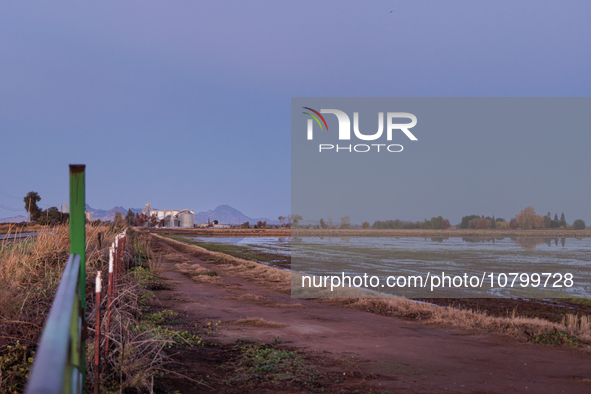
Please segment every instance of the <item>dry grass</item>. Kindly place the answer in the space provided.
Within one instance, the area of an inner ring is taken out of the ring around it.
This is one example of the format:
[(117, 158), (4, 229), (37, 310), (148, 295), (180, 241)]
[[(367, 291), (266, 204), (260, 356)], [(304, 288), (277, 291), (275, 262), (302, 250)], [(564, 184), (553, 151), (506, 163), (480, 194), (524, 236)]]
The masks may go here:
[[(158, 235), (154, 235), (164, 242), (174, 246), (176, 249), (205, 261), (212, 262), (219, 266), (215, 268), (221, 272), (228, 270), (247, 279), (258, 282), (264, 282), (266, 286), (283, 293), (290, 293), (291, 289), (291, 272), (289, 271), (266, 265), (256, 262), (242, 259), (218, 252), (212, 252), (199, 246), (186, 244), (182, 242), (163, 237)], [(177, 268), (183, 272), (181, 269), (189, 270), (188, 265), (182, 266), (177, 265)]]
[(270, 322), (265, 320), (261, 318), (245, 318), (247, 319), (242, 319), (235, 321), (230, 322), (226, 322), (226, 324), (234, 324), (244, 326), (249, 326), (263, 328), (283, 328), (289, 325), (274, 322)]
[(219, 276), (218, 276), (217, 272), (207, 269), (195, 263), (180, 263), (175, 265), (177, 270), (191, 278), (194, 281), (198, 283), (207, 283), (225, 286), (229, 286), (229, 283)]
[(574, 315), (568, 315), (561, 324), (535, 318), (523, 318), (514, 313), (507, 317), (499, 317), (489, 316), (485, 313), (450, 307), (443, 307), (430, 304), (417, 302), (402, 298), (394, 298), (390, 299), (332, 299), (331, 301), (344, 303), (349, 306), (377, 314), (407, 318), (435, 324), (450, 326), (472, 331), (506, 334), (521, 339), (528, 339), (537, 334), (554, 330), (562, 331), (578, 337), (581, 343), (587, 345), (591, 344), (591, 324), (586, 316), (579, 317)]
[(204, 272), (205, 272), (209, 271), (207, 269), (198, 264), (194, 263), (193, 264), (184, 262), (185, 263), (181, 263), (175, 264), (176, 269), (182, 273), (191, 276), (199, 275)]
[[(0, 355), (11, 357), (10, 348), (17, 343), (27, 345), (31, 350), (35, 347), (43, 328), (69, 254), (69, 228), (65, 226), (57, 226), (49, 230), (39, 231), (36, 237), (26, 239), (13, 243), (3, 242), (0, 246)], [(87, 261), (86, 265), (87, 277), (87, 302), (92, 306), (94, 277), (97, 270), (104, 270), (107, 256), (107, 249), (98, 246), (98, 234), (102, 232), (104, 243), (111, 242), (119, 229), (107, 227), (87, 227)], [(0, 392), (9, 387), (22, 387), (25, 377), (5, 372), (0, 388)], [(24, 360), (17, 368), (29, 369), (31, 365)]]
[[(530, 339), (537, 334), (556, 330), (577, 336), (582, 349), (591, 352), (591, 320), (586, 316), (567, 315), (561, 324), (541, 319), (524, 318), (515, 314), (505, 317), (490, 316), (483, 312), (456, 308), (449, 306), (445, 307), (396, 297), (376, 298), (376, 293), (358, 289), (339, 289), (333, 291), (326, 289), (318, 289), (303, 296), (318, 298), (373, 313), (421, 321), (427, 323), (453, 327), (473, 331), (503, 334), (520, 339)], [(163, 241), (173, 244), (175, 248), (194, 255), (204, 260), (213, 260), (222, 267), (226, 266), (229, 273), (259, 282), (263, 286), (284, 292), (290, 292), (291, 281), (301, 281), (299, 274), (254, 262), (240, 259), (221, 253), (209, 251), (200, 247), (161, 237)], [(342, 298), (328, 298), (336, 296)]]
[[(38, 338), (69, 255), (69, 228), (64, 226), (58, 226), (49, 231), (40, 231), (35, 238), (30, 238), (17, 243), (3, 243), (0, 247), (0, 350), (9, 342), (15, 339), (34, 345)], [(87, 293), (92, 293), (94, 276), (97, 270), (104, 270), (108, 255), (104, 247), (99, 250), (97, 238), (99, 232), (103, 233), (104, 239), (103, 244), (112, 241), (118, 230), (107, 227), (88, 227), (87, 232), (87, 278), (93, 278), (87, 281)]]
[[(12, 244), (4, 243), (0, 245), (0, 356), (11, 356), (10, 347), (17, 343), (35, 346), (39, 338), (69, 254), (69, 230), (67, 226), (57, 226), (48, 231), (39, 231), (36, 237)], [(103, 372), (101, 376), (102, 392), (109, 393), (133, 388), (139, 392), (149, 392), (155, 375), (168, 361), (163, 349), (171, 344), (171, 339), (151, 329), (138, 330), (141, 313), (140, 299), (145, 299), (148, 292), (139, 284), (134, 275), (122, 275), (117, 284), (118, 296), (114, 303), (110, 334), (110, 347), (107, 358), (103, 362)], [(102, 271), (104, 282), (108, 268), (108, 247), (122, 228), (108, 226), (86, 226), (86, 270), (87, 316), (95, 306), (94, 283), (97, 271)], [(150, 252), (150, 238), (128, 230), (128, 238), (124, 255), (124, 267), (137, 266), (139, 257), (145, 270), (159, 271), (158, 262)], [(89, 336), (87, 354), (88, 386), (92, 387), (92, 362), (94, 350), (95, 317), (88, 322)], [(0, 392), (5, 392), (8, 387), (13, 387), (20, 391), (24, 382), (24, 374), (18, 375), (3, 374), (0, 383)], [(27, 371), (30, 366), (26, 359), (18, 367)], [(105, 313), (102, 317), (103, 334), (105, 327)], [(99, 233), (102, 241), (99, 246)]]
[(23, 225), (19, 223), (0, 223), (0, 234), (10, 234), (32, 232), (41, 231), (50, 229), (50, 227), (48, 226), (33, 224), (25, 224)]

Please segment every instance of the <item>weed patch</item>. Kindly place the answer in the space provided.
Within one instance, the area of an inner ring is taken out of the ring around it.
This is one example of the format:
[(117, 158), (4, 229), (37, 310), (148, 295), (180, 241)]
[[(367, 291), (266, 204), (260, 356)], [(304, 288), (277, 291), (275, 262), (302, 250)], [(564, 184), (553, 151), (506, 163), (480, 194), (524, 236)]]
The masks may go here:
[(309, 390), (321, 389), (322, 385), (314, 370), (313, 365), (295, 351), (277, 348), (273, 345), (262, 345), (245, 344), (235, 346), (239, 357), (223, 366), (226, 370), (233, 371), (224, 383), (233, 386), (242, 386), (248, 388), (267, 386), (274, 389), (287, 388), (305, 388)]
[(151, 337), (162, 341), (168, 348), (180, 346), (196, 346), (201, 347), (205, 344), (200, 337), (187, 330), (174, 330), (166, 325), (176, 325), (184, 322), (178, 318), (179, 314), (171, 310), (164, 310), (162, 311), (143, 315), (141, 323), (134, 329), (139, 333), (144, 333)]
[(138, 281), (143, 288), (153, 291), (158, 290), (169, 290), (170, 286), (160, 280), (158, 276), (154, 275), (152, 271), (143, 267), (139, 266), (140, 267), (133, 267), (130, 272), (134, 279)]
[(578, 337), (556, 329), (555, 327), (553, 330), (536, 334), (531, 337), (531, 340), (536, 343), (539, 343), (553, 345), (562, 345), (575, 346), (577, 341)]
[(2, 388), (11, 393), (16, 392), (21, 392), (24, 388), (24, 383), (29, 376), (32, 365), (34, 354), (35, 353), (30, 346), (24, 346), (18, 341), (13, 345), (7, 345), (4, 353), (0, 355), (0, 384)]

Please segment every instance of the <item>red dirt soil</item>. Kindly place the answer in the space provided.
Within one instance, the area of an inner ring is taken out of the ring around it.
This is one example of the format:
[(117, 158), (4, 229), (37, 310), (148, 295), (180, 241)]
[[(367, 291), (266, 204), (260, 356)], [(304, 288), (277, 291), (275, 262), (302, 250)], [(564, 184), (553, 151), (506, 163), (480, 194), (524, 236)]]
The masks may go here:
[[(507, 336), (473, 333), (364, 312), (326, 301), (294, 299), (289, 295), (277, 292), (225, 270), (220, 274), (226, 285), (195, 282), (175, 268), (175, 261), (169, 259), (164, 262), (162, 275), (170, 289), (155, 292), (163, 307), (180, 312), (185, 320), (201, 327), (209, 321), (222, 321), (212, 338), (206, 339), (221, 344), (217, 350), (206, 348), (195, 352), (183, 351), (180, 357), (187, 371), (194, 370), (210, 374), (213, 391), (205, 387), (193, 388), (193, 392), (274, 392), (267, 389), (234, 389), (221, 385), (222, 373), (213, 366), (223, 363), (225, 356), (231, 357), (232, 344), (245, 339), (257, 339), (266, 343), (273, 343), (279, 337), (283, 346), (295, 349), (315, 360), (324, 360), (321, 364), (333, 374), (344, 375), (340, 382), (327, 387), (327, 392), (366, 392), (389, 393), (514, 393), (591, 393), (591, 355), (575, 349), (521, 342)], [(153, 247), (183, 254), (184, 262), (190, 261), (219, 273), (216, 264), (203, 261), (174, 244), (154, 237)], [(266, 328), (226, 324), (243, 318), (261, 318), (268, 321), (287, 325), (279, 328)], [(253, 298), (240, 300), (236, 299), (247, 294), (266, 297), (266, 301)], [(277, 307), (277, 304), (301, 304), (305, 307)], [(301, 389), (281, 392), (308, 392)]]

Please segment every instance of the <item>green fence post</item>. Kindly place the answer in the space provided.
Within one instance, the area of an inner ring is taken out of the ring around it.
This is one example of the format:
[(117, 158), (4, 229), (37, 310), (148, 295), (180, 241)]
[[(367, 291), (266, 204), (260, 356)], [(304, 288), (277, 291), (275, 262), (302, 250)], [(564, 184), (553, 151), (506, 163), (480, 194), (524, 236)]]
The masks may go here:
[(85, 207), (85, 165), (70, 165), (70, 214), (69, 218), (70, 224), (70, 254), (76, 254), (80, 256), (80, 270), (79, 291), (81, 306), (85, 310), (85, 246), (86, 242), (85, 231), (86, 224)]
[[(79, 286), (78, 292), (80, 303), (81, 322), (85, 322), (85, 295), (85, 257), (86, 235), (85, 194), (85, 165), (70, 165), (70, 214), (69, 218), (70, 226), (70, 254), (76, 254), (80, 256), (80, 267), (78, 284)], [(85, 364), (85, 345), (81, 343), (79, 366), (82, 376), (82, 384), (85, 388), (85, 379), (86, 375)]]

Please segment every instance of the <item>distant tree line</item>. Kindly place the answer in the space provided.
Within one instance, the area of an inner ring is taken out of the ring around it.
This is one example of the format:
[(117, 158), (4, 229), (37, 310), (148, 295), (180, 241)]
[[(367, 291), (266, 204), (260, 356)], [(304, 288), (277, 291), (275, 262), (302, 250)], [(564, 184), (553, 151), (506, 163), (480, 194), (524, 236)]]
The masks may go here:
[(490, 216), (486, 217), (477, 215), (469, 215), (463, 217), (459, 226), (461, 230), (462, 229), (474, 229), (497, 228), (511, 228), (516, 223), (508, 222), (503, 218), (496, 218), (495, 220), (494, 214), (491, 218)]
[(373, 223), (372, 228), (377, 229), (446, 229), (452, 227), (448, 219), (444, 219), (441, 215), (437, 217), (433, 217), (429, 220), (419, 221), (416, 222), (396, 220), (376, 221)]
[[(485, 229), (490, 228), (533, 229), (558, 228), (564, 228), (568, 227), (564, 213), (562, 213), (559, 220), (556, 212), (553, 219), (550, 212), (545, 216), (538, 215), (533, 207), (530, 206), (525, 208), (518, 214), (508, 222), (501, 218), (487, 217), (475, 215), (469, 215), (463, 217), (459, 226), (462, 229)], [(579, 230), (586, 228), (585, 222), (581, 219), (577, 219), (573, 224), (573, 228)]]

